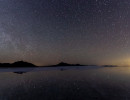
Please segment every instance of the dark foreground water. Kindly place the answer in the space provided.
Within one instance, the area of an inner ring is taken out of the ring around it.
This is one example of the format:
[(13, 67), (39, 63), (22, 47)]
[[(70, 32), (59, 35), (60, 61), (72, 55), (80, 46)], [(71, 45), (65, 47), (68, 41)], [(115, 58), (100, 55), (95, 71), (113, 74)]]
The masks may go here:
[[(38, 68), (32, 69), (34, 68), (16, 69), (0, 69), (0, 100), (130, 100), (130, 68), (128, 67), (105, 67), (97, 68), (99, 67), (87, 68), (83, 68), (83, 66), (79, 68), (78, 67), (68, 68)], [(23, 73), (23, 71), (25, 72), (27, 73)]]

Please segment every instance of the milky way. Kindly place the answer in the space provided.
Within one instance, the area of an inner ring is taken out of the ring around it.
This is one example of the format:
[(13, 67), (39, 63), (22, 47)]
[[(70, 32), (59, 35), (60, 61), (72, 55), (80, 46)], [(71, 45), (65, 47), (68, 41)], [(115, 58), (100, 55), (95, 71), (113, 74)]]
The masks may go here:
[(130, 65), (130, 0), (28, 0), (0, 0), (0, 62), (12, 62), (20, 60), (28, 61), (38, 65), (46, 65), (55, 64), (61, 61), (70, 63), (91, 64), (98, 64), (100, 65), (105, 64), (126, 65)]

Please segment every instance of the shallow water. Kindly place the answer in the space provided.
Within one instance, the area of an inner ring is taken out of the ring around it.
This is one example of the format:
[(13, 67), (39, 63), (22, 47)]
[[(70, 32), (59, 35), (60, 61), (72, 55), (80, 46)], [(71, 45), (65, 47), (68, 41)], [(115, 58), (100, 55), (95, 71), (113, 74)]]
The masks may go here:
[[(86, 66), (88, 67), (81, 66), (83, 67), (71, 67), (43, 68), (19, 68), (13, 69), (7, 68), (9, 69), (0, 69), (0, 100), (130, 100), (130, 67), (96, 67)], [(27, 72), (25, 73), (17, 73), (21, 71), (22, 72)]]

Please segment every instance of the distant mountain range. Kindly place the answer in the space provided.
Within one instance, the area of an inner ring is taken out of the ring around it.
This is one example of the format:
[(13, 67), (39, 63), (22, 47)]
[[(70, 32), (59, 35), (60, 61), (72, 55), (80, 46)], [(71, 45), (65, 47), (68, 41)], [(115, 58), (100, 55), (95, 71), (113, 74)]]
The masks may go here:
[[(18, 62), (10, 63), (0, 63), (0, 67), (54, 67), (67, 66), (97, 66), (95, 65), (88, 65), (74, 64), (70, 64), (63, 62), (61, 62), (55, 65), (45, 66), (37, 66), (31, 63), (23, 61), (16, 61)], [(102, 67), (116, 67), (118, 66), (112, 65), (105, 65)]]
[[(23, 61), (16, 61), (18, 62), (10, 63), (0, 63), (0, 67), (46, 67), (44, 66), (37, 66), (31, 63)], [(70, 64), (62, 62), (60, 63), (55, 65), (45, 66), (48, 67), (52, 67), (65, 66), (84, 66), (86, 65), (74, 64)]]

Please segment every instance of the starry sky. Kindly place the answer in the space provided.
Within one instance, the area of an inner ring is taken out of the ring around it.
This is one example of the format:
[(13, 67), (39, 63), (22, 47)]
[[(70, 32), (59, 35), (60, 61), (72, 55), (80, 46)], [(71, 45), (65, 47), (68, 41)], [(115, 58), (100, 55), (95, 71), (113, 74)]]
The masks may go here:
[(122, 65), (130, 65), (130, 0), (0, 0), (0, 62), (12, 62), (20, 60), (31, 62), (37, 65), (50, 65), (58, 63), (62, 61), (70, 63), (91, 64), (103, 65), (107, 64)]

